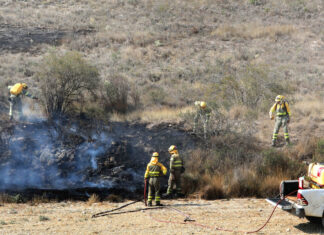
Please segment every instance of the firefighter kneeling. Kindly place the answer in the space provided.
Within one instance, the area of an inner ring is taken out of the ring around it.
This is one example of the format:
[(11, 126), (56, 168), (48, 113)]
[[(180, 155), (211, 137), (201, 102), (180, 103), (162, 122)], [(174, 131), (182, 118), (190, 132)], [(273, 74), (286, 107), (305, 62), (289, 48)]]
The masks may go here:
[(151, 161), (150, 162), (147, 166), (147, 168), (144, 176), (145, 180), (149, 179), (148, 183), (148, 206), (152, 206), (153, 194), (155, 191), (155, 198), (156, 206), (163, 206), (160, 202), (160, 178), (162, 175), (166, 175), (167, 171), (166, 167), (157, 160), (159, 156), (158, 152), (154, 152), (152, 155)]

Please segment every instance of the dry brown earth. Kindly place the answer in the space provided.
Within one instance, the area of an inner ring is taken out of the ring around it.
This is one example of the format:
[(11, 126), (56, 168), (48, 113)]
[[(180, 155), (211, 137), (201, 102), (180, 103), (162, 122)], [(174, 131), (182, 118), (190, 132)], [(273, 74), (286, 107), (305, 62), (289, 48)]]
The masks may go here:
[[(248, 199), (214, 200), (216, 201), (192, 200), (180, 200), (164, 201), (165, 204), (172, 204), (176, 208), (188, 214), (198, 223), (214, 227), (233, 230), (237, 232), (230, 232), (218, 231), (207, 228), (203, 228), (189, 224), (179, 224), (163, 223), (152, 220), (151, 216), (163, 220), (177, 222), (182, 222), (185, 217), (173, 210), (164, 208), (159, 210), (146, 211), (94, 218), (91, 218), (92, 214), (99, 212), (116, 208), (125, 203), (112, 203), (106, 202), (89, 204), (85, 202), (68, 202), (50, 203), (34, 205), (26, 204), (6, 204), (0, 207), (0, 233), (3, 234), (245, 234), (239, 231), (252, 231), (258, 229), (265, 223), (273, 208), (263, 199), (246, 198)], [(256, 234), (320, 234), (324, 232), (320, 225), (310, 223), (305, 219), (300, 219), (296, 217), (278, 209), (266, 227)], [(130, 210), (144, 207), (142, 203), (137, 203), (124, 209)]]

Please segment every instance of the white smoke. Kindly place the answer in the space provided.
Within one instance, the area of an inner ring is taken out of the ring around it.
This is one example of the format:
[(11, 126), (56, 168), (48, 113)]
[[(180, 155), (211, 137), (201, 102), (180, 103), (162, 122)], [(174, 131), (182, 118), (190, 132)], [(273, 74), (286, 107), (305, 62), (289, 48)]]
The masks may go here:
[[(48, 126), (48, 122), (37, 122), (39, 123), (16, 127), (9, 142), (10, 157), (7, 159), (1, 159), (0, 170), (0, 189), (16, 189), (33, 188), (60, 189), (82, 187), (110, 187), (113, 185), (110, 181), (105, 182), (101, 180), (97, 182), (90, 182), (87, 173), (91, 168), (94, 171), (98, 169), (97, 157), (104, 155), (110, 148), (112, 140), (106, 133), (92, 133), (90, 140), (85, 138), (79, 146), (65, 146), (61, 139), (61, 133), (53, 126)], [(81, 135), (77, 136), (87, 136), (79, 134), (83, 132), (75, 125), (70, 131)]]

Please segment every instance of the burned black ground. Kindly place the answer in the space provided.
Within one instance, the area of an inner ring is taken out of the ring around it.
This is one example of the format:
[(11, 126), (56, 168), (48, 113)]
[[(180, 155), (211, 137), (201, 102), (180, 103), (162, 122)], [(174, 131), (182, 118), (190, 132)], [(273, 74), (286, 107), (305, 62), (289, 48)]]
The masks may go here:
[[(150, 160), (152, 152), (156, 151), (160, 152), (160, 161), (168, 168), (169, 156), (167, 150), (170, 145), (175, 144), (184, 153), (194, 148), (200, 141), (188, 133), (180, 125), (165, 123), (154, 125), (135, 123), (123, 123), (117, 122), (106, 124), (64, 120), (56, 120), (51, 122), (45, 121), (8, 123), (7, 128), (2, 130), (1, 139), (1, 148), (0, 171), (2, 175), (1, 186), (1, 192), (13, 195), (21, 194), (25, 198), (32, 198), (32, 195), (47, 195), (48, 198), (61, 200), (65, 198), (73, 198), (79, 200), (86, 200), (93, 192), (103, 198), (112, 193), (122, 196), (128, 195), (127, 198), (135, 198), (142, 194), (143, 186), (143, 177), (147, 164)], [(163, 177), (162, 183), (166, 185), (167, 177)]]

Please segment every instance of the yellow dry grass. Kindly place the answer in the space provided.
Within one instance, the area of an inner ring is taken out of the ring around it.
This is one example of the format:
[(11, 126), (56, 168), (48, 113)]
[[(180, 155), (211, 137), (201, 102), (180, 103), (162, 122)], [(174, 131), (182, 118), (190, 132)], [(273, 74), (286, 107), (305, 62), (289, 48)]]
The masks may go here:
[(92, 205), (92, 204), (100, 202), (100, 199), (98, 195), (96, 194), (92, 194), (88, 200), (88, 202), (87, 200), (88, 205)]
[(132, 113), (126, 115), (115, 113), (112, 114), (111, 119), (113, 121), (135, 121), (135, 120), (143, 122), (149, 122), (153, 123), (160, 122), (179, 122), (182, 120), (180, 116), (185, 113), (193, 111), (194, 107), (190, 106), (180, 108), (160, 107), (144, 110), (139, 110)]
[(252, 39), (268, 37), (273, 38), (284, 35), (289, 35), (295, 31), (295, 30), (294, 26), (290, 25), (272, 25), (266, 26), (248, 23), (249, 24), (228, 25), (224, 25), (218, 28), (214, 31), (211, 34), (219, 37), (223, 39), (229, 39), (233, 37), (238, 37), (246, 39)]
[(324, 118), (324, 101), (322, 97), (312, 96), (299, 97), (297, 96), (298, 99), (301, 99), (293, 105), (294, 109), (296, 110), (296, 114), (302, 118), (308, 117), (311, 116), (314, 118)]

